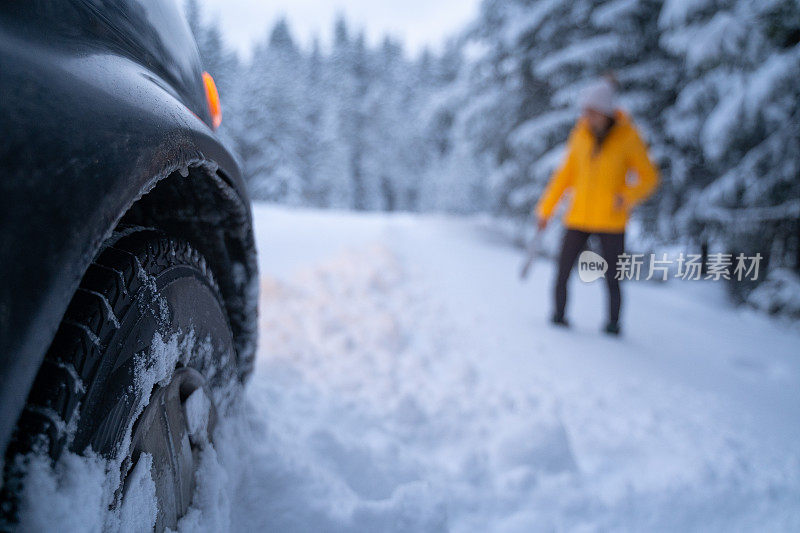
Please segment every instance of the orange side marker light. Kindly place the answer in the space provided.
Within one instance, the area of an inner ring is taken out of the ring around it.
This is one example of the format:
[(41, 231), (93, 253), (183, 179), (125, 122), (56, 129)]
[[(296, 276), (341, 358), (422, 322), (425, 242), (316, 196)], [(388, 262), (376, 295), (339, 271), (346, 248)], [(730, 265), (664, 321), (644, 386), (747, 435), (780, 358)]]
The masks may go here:
[(207, 102), (212, 121), (213, 127), (215, 131), (221, 125), (222, 119), (222, 110), (218, 91), (213, 78), (207, 71), (202, 74), (204, 85)]

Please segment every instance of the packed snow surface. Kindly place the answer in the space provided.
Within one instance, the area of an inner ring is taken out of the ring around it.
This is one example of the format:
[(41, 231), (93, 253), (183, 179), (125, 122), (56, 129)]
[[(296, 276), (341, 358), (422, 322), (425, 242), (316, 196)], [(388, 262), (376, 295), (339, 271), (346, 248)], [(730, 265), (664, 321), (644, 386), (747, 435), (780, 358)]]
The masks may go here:
[[(605, 305), (603, 285), (572, 282), (569, 332), (549, 326), (552, 265), (545, 260), (536, 265), (527, 284), (516, 278), (521, 256), (478, 219), (302, 211), (259, 205), (255, 209), (261, 272), (261, 346), (243, 404), (219, 420), (215, 446), (204, 450), (193, 508), (180, 524), (182, 531), (381, 532), (402, 531), (507, 532), (560, 531), (800, 531), (800, 333), (797, 327), (729, 306), (722, 285), (691, 282), (629, 283), (625, 286), (624, 337), (612, 340), (598, 333)], [(33, 530), (66, 513), (70, 529), (96, 529), (103, 520), (79, 521), (75, 516), (98, 501), (104, 479), (97, 459), (83, 460), (70, 455), (55, 473), (38, 465), (33, 487), (45, 493), (26, 509)], [(140, 481), (141, 516), (149, 517), (147, 476)], [(132, 509), (119, 512), (121, 529), (137, 529), (124, 521)]]

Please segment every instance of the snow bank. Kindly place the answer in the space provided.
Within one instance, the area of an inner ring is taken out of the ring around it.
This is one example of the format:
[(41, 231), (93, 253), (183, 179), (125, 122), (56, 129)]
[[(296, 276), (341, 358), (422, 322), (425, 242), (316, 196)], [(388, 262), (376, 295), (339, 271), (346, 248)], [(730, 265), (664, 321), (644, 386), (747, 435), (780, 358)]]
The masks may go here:
[(776, 269), (769, 273), (767, 279), (754, 290), (747, 298), (748, 303), (758, 309), (771, 314), (778, 314), (793, 318), (800, 318), (800, 277), (789, 269)]

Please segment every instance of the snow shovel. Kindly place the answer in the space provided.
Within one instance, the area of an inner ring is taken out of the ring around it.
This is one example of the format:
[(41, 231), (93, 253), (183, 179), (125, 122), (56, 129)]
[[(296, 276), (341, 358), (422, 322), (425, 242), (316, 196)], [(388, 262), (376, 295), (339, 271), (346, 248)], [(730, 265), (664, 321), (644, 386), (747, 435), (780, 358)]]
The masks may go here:
[(524, 263), (520, 272), (520, 280), (526, 280), (534, 263), (538, 259), (541, 254), (540, 247), (543, 231), (538, 229), (537, 231), (528, 247), (526, 258)]

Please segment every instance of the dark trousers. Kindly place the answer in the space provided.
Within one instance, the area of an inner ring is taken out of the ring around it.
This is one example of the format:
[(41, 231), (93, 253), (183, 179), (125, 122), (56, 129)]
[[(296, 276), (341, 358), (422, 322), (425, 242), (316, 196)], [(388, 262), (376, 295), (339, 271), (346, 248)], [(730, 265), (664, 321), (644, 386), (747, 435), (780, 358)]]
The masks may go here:
[(619, 282), (616, 278), (616, 269), (618, 257), (624, 250), (624, 233), (589, 233), (568, 228), (564, 237), (558, 264), (558, 271), (555, 289), (555, 316), (560, 318), (564, 317), (567, 299), (567, 288), (569, 277), (579, 255), (585, 249), (589, 236), (594, 235), (599, 238), (601, 249), (600, 255), (607, 261), (609, 268), (605, 278), (608, 291), (608, 316), (609, 322), (615, 323), (619, 321), (621, 302), (621, 296)]

